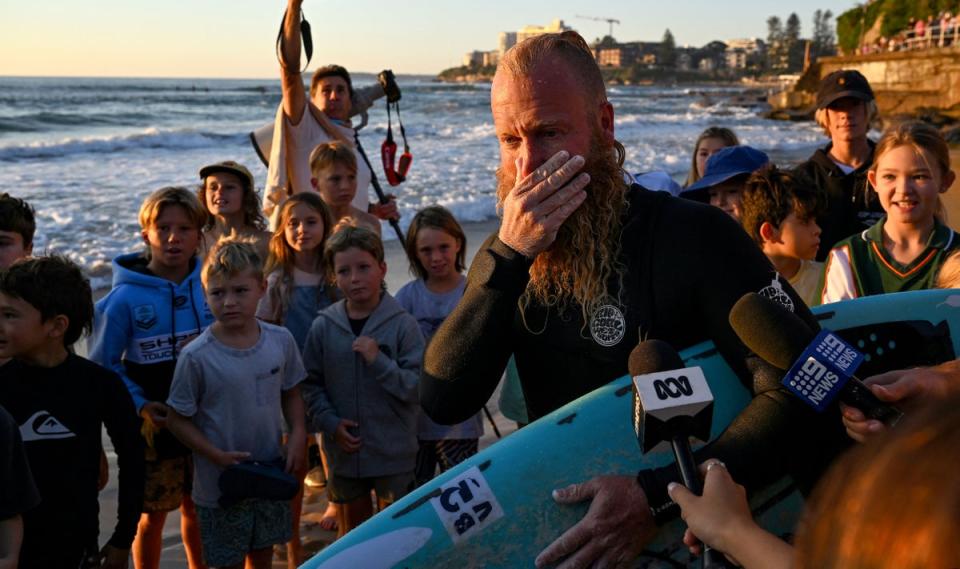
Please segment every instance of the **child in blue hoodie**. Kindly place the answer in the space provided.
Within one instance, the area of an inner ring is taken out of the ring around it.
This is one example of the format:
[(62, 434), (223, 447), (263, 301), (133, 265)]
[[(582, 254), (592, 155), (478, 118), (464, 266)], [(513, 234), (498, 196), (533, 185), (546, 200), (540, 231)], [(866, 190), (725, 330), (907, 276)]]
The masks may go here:
[(200, 536), (189, 486), (192, 477), (189, 451), (165, 427), (169, 408), (163, 403), (167, 400), (178, 354), (187, 343), (202, 332), (214, 319), (205, 302), (196, 255), (206, 214), (196, 197), (184, 188), (167, 187), (156, 191), (146, 198), (138, 212), (146, 252), (118, 256), (113, 263), (113, 289), (96, 304), (94, 330), (90, 338), (89, 358), (119, 374), (128, 388), (137, 411), (144, 420), (141, 431), (146, 441), (146, 483), (143, 510), (133, 548), (136, 567), (156, 567), (159, 563), (162, 531), (167, 512), (180, 507), (184, 543), (191, 569), (201, 566)]

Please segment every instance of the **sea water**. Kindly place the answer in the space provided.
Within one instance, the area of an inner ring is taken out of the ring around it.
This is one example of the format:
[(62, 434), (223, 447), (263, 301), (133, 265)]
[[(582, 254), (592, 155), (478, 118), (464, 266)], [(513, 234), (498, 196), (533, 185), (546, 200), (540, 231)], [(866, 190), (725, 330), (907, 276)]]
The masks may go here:
[[(163, 186), (176, 185), (197, 188), (199, 167), (231, 158), (250, 167), (261, 190), (267, 172), (251, 145), (248, 132), (273, 120), (280, 98), (279, 80), (0, 78), (0, 190), (28, 200), (38, 210), (36, 250), (68, 254), (89, 272), (96, 287), (109, 286), (110, 261), (115, 255), (143, 247), (137, 220), (138, 205), (147, 194)], [(489, 110), (489, 84), (440, 84), (427, 77), (400, 77), (402, 115), (414, 160), (407, 181), (394, 189), (388, 186), (379, 163), (379, 148), (386, 134), (387, 116), (382, 98), (370, 111), (368, 125), (360, 131), (362, 142), (385, 189), (398, 195), (403, 228), (417, 209), (432, 204), (444, 205), (465, 223), (495, 217), (495, 174), (499, 153)], [(704, 128), (715, 125), (733, 128), (743, 142), (768, 152), (776, 162), (797, 162), (825, 139), (815, 124), (770, 121), (759, 117), (758, 106), (732, 102), (742, 87), (661, 87), (619, 86), (608, 89), (616, 119), (616, 136), (627, 147), (626, 168), (632, 173), (663, 169), (681, 181), (689, 169), (693, 141)], [(375, 77), (358, 73), (355, 85), (371, 84)], [(387, 227), (383, 237), (396, 238)]]

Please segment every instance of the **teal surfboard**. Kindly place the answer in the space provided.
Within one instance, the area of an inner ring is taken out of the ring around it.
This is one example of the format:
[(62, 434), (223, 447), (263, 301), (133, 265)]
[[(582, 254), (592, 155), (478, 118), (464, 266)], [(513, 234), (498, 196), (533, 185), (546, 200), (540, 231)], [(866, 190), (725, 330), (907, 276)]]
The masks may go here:
[[(561, 408), (500, 441), (418, 489), (320, 552), (301, 567), (308, 569), (338, 569), (505, 568), (532, 567), (536, 554), (584, 516), (588, 504), (560, 507), (551, 499), (551, 490), (602, 474), (635, 474), (640, 468), (665, 465), (674, 461), (671, 451), (641, 455), (632, 426), (632, 397), (630, 377), (622, 377)], [(867, 356), (857, 375), (863, 377), (882, 371), (943, 362), (960, 353), (960, 290), (933, 290), (869, 297), (813, 309), (823, 327), (837, 332)], [(751, 398), (711, 343), (704, 343), (680, 352), (687, 366), (701, 366), (715, 398), (712, 437), (718, 436)], [(751, 505), (761, 525), (777, 533), (791, 533), (803, 504), (799, 496), (785, 480), (754, 494)], [(638, 567), (684, 567), (692, 560), (680, 541), (685, 526), (678, 520), (664, 527), (638, 561)]]

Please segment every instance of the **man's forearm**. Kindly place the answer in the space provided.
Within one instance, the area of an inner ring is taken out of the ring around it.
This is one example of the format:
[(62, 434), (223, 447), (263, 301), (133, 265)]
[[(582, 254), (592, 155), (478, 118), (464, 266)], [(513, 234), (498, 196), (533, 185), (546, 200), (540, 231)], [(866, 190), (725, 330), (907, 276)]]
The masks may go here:
[(282, 64), (285, 71), (299, 74), (299, 70), (301, 50), (300, 45), (302, 40), (300, 31), (301, 9), (302, 0), (289, 0), (283, 27), (283, 39), (281, 50), (283, 59)]
[(529, 279), (529, 262), (496, 239), (489, 239), (478, 252), (470, 271), (466, 290), (456, 309), (449, 315), (434, 336), (427, 348), (420, 385), (421, 404), (429, 417), (441, 424), (455, 424), (468, 419), (478, 412), (494, 391), (513, 349), (511, 337), (517, 302)]

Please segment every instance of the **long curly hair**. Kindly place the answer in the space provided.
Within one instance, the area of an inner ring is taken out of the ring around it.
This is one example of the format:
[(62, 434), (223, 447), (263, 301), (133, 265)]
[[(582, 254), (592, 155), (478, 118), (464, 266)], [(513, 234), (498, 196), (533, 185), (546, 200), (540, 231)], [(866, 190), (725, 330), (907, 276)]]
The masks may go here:
[[(282, 323), (287, 311), (294, 286), (293, 279), (295, 252), (286, 240), (285, 229), (291, 210), (298, 204), (304, 204), (313, 209), (320, 215), (324, 226), (322, 239), (317, 248), (315, 271), (323, 274), (323, 249), (333, 229), (333, 219), (328, 207), (316, 193), (306, 192), (293, 195), (283, 203), (280, 210), (277, 227), (269, 241), (269, 253), (264, 272), (270, 285), (267, 292), (267, 297), (273, 310), (268, 319), (275, 323)], [(333, 294), (332, 287), (328, 287), (328, 293)]]
[[(537, 255), (529, 271), (530, 281), (519, 302), (522, 316), (532, 301), (547, 307), (556, 307), (562, 312), (574, 303), (579, 305), (585, 328), (589, 326), (590, 316), (603, 304), (613, 303), (619, 306), (625, 268), (619, 259), (623, 214), (627, 206), (627, 185), (624, 180), (622, 167), (624, 156), (622, 144), (616, 143), (614, 148), (604, 148), (599, 133), (595, 133), (592, 148), (596, 149), (588, 158), (582, 171), (590, 174), (591, 180), (587, 188), (587, 198), (559, 229), (556, 239), (549, 249)], [(503, 201), (515, 182), (498, 170), (498, 209), (502, 209)], [(616, 279), (618, 298), (612, 298), (608, 289), (612, 279)]]

